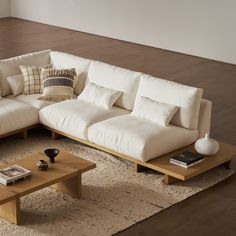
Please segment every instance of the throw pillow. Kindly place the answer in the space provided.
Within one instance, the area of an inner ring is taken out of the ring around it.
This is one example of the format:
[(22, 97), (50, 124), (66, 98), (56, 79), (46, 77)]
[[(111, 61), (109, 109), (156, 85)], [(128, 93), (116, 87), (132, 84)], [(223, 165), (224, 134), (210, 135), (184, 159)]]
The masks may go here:
[(168, 104), (160, 102), (144, 97), (140, 96), (142, 97), (139, 97), (137, 103), (135, 104), (134, 109), (131, 115), (148, 120), (154, 123), (159, 124), (163, 126), (168, 126), (175, 113), (176, 113), (178, 108), (179, 107)]
[(111, 109), (113, 105), (118, 99), (121, 95), (121, 92), (116, 90), (111, 89), (99, 86), (93, 83), (88, 83), (84, 90), (83, 91), (78, 97), (79, 100), (84, 100), (82, 101), (88, 102), (97, 106), (99, 106), (106, 109)]
[(77, 75), (74, 80), (74, 94), (78, 95), (76, 96), (80, 95), (83, 90), (85, 86), (85, 84), (87, 73), (85, 72), (78, 73), (78, 72), (77, 70)]
[(51, 68), (51, 65), (48, 65), (44, 67), (40, 66), (25, 66), (21, 65), (20, 67), (24, 80), (24, 94), (28, 95), (29, 94), (37, 94), (42, 93), (42, 88), (43, 90), (42, 83), (41, 75), (43, 67), (44, 68)]
[(7, 79), (8, 82), (12, 92), (13, 96), (16, 96), (23, 93), (24, 91), (24, 79), (22, 75), (20, 74), (18, 75), (8, 76)]
[(42, 73), (43, 87), (43, 95), (40, 99), (48, 101), (58, 102), (61, 101), (74, 98), (73, 91), (74, 84), (73, 86), (74, 77), (76, 76), (76, 72), (74, 68), (72, 69), (59, 69), (61, 70), (53, 69), (43, 69)]

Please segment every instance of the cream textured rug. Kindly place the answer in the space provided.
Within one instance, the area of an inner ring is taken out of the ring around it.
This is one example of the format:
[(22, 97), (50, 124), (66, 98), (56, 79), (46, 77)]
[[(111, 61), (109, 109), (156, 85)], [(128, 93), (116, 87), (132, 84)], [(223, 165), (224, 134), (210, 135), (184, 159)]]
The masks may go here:
[(0, 163), (5, 163), (15, 159), (19, 159), (27, 155), (41, 151), (49, 147), (56, 147), (63, 148), (67, 151), (77, 154), (86, 159), (93, 161), (97, 164), (97, 168), (83, 175), (83, 182), (82, 199), (74, 199), (67, 195), (48, 188), (39, 191), (22, 198), (21, 206), (23, 213), (23, 226), (16, 226), (7, 222), (6, 220), (0, 219), (0, 235), (35, 235), (93, 235), (100, 236), (111, 235), (126, 228), (187, 198), (196, 193), (213, 185), (231, 175), (233, 171), (220, 167), (206, 173), (187, 182), (177, 182), (171, 185), (167, 186), (162, 183), (163, 175), (152, 171), (147, 171), (135, 174), (132, 164), (108, 154), (85, 146), (71, 140), (65, 138), (55, 141), (51, 140), (48, 133), (44, 132), (38, 134), (32, 133), (27, 140), (23, 140), (12, 137), (0, 140)]

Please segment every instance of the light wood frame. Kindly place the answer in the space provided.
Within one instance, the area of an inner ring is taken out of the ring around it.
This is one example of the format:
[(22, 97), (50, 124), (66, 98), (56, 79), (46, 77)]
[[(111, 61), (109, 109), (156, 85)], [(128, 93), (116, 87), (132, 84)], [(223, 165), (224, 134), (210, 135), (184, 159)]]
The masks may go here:
[(143, 168), (147, 168), (163, 173), (164, 177), (163, 181), (165, 184), (169, 184), (173, 183), (178, 180), (186, 181), (191, 178), (207, 171), (221, 165), (225, 166), (226, 168), (230, 168), (230, 164), (232, 159), (236, 156), (236, 147), (232, 145), (227, 144), (220, 142), (220, 152), (216, 156), (212, 157), (205, 157), (205, 162), (199, 163), (196, 167), (187, 169), (174, 165), (169, 162), (170, 157), (187, 150), (190, 151), (194, 151), (193, 145), (190, 145), (167, 154), (160, 157), (155, 158), (147, 162), (144, 162), (118, 152), (108, 148), (104, 147), (88, 141), (74, 137), (65, 133), (51, 128), (46, 126), (42, 125), (42, 127), (51, 131), (52, 139), (57, 139), (64, 136), (71, 139), (79, 142), (89, 146), (103, 151), (119, 157), (125, 159), (134, 163), (134, 167), (136, 172), (140, 172)]
[(28, 126), (28, 127), (17, 130), (1, 135), (0, 134), (0, 139), (3, 138), (14, 135), (17, 135), (17, 137), (25, 139), (28, 137), (28, 130), (38, 127), (39, 127), (39, 124), (35, 124), (37, 125)]

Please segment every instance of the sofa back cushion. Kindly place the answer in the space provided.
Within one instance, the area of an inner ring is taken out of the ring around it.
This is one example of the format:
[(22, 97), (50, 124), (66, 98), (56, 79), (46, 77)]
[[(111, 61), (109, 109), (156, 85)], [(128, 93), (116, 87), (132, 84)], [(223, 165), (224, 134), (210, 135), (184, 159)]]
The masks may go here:
[(174, 82), (158, 78), (143, 74), (141, 77), (139, 88), (137, 93), (137, 97), (135, 102), (137, 102), (139, 97), (142, 96), (161, 102), (173, 105), (179, 108), (173, 117), (170, 123), (182, 127), (189, 129), (198, 129), (198, 121), (200, 105), (202, 95), (203, 91), (202, 89), (184, 85)]
[(2, 60), (0, 60), (0, 85), (2, 92), (2, 96), (6, 96), (10, 94), (11, 90), (9, 84), (7, 80), (7, 77), (12, 75), (21, 74), (21, 73), (19, 66), (20, 65), (32, 66), (30, 65), (38, 66), (44, 66), (49, 64), (50, 62), (50, 50), (44, 50), (46, 51), (41, 51), (20, 56), (8, 59)]
[(134, 103), (137, 91), (139, 84), (139, 79), (141, 75), (141, 72), (136, 72), (115, 66), (110, 65), (105, 63), (96, 61), (92, 61), (88, 71), (87, 82), (90, 82), (106, 88), (108, 88), (122, 92), (122, 94), (116, 102), (115, 105), (116, 105), (127, 110), (132, 110)]
[(50, 53), (51, 63), (55, 69), (62, 69), (75, 68), (78, 77), (76, 83), (74, 87), (74, 93), (78, 95), (80, 94), (84, 87), (85, 86), (85, 82), (87, 75), (88, 70), (91, 60), (80, 57), (73, 55), (56, 51), (51, 51)]

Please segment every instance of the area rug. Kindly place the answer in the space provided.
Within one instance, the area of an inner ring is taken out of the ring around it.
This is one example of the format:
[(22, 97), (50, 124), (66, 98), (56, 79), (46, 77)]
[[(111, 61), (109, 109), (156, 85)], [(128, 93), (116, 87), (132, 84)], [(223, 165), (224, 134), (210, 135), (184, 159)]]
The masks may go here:
[(46, 131), (39, 134), (32, 133), (27, 140), (19, 139), (12, 137), (0, 140), (0, 163), (6, 163), (12, 160), (18, 159), (31, 154), (39, 152), (49, 147), (55, 147), (62, 148), (69, 152), (76, 154), (97, 164), (97, 168), (88, 172), (83, 175), (83, 180), (82, 199), (73, 199), (69, 195), (58, 192), (51, 188), (47, 188), (26, 196), (21, 200), (22, 216), (23, 226), (18, 226), (14, 225), (3, 219), (0, 219), (0, 235), (35, 235), (91, 235), (102, 236), (114, 234), (183, 200), (219, 182), (231, 175), (233, 171), (220, 167), (192, 179), (186, 182), (177, 182), (169, 186), (162, 184), (163, 175), (154, 171), (146, 170), (140, 173), (135, 173), (133, 166), (130, 162), (122, 160), (111, 155), (86, 146), (65, 138), (56, 141), (50, 140), (50, 136)]

